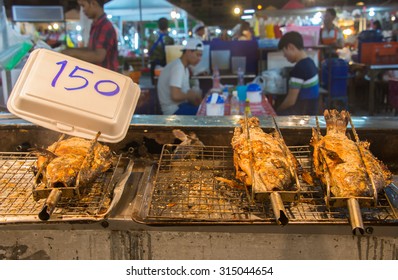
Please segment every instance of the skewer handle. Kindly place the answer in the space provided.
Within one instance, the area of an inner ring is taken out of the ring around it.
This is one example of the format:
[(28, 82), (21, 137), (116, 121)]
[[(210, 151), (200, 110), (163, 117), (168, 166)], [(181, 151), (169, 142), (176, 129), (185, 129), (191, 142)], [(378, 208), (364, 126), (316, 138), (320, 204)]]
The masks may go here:
[(62, 191), (59, 189), (52, 189), (52, 190), (45, 203), (41, 211), (38, 216), (39, 216), (39, 219), (45, 221), (49, 220), (49, 219), (51, 215), (55, 209), (57, 204), (61, 197)]
[(288, 224), (289, 220), (287, 216), (285, 211), (286, 211), (284, 206), (283, 201), (279, 193), (277, 192), (273, 192), (270, 194), (270, 198), (273, 210), (277, 223), (283, 226), (287, 224)]
[(360, 209), (359, 203), (357, 199), (355, 198), (350, 198), (347, 200), (347, 204), (349, 212), (349, 218), (352, 229), (352, 232), (355, 236), (357, 231), (362, 235), (364, 234), (364, 227)]

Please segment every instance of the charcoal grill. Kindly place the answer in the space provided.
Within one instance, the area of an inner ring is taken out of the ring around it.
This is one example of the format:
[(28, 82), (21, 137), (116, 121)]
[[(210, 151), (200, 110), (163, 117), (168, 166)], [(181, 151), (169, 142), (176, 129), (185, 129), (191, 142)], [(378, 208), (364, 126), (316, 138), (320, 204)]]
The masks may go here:
[[(246, 191), (242, 188), (232, 187), (215, 179), (219, 177), (234, 179), (233, 154), (231, 147), (223, 146), (197, 146), (183, 147), (189, 154), (188, 158), (177, 156), (172, 152), (176, 149), (176, 145), (164, 145), (158, 165), (147, 169), (139, 187), (133, 206), (133, 219), (137, 222), (152, 225), (237, 224), (275, 224), (275, 218), (271, 204), (263, 201), (258, 201), (254, 204), (250, 203)], [(300, 196), (297, 201), (289, 202), (283, 201), (290, 224), (347, 224), (349, 213), (346, 207), (328, 207), (325, 202), (323, 189), (321, 185), (311, 186), (299, 178), (301, 187)], [(361, 208), (364, 224), (393, 224), (398, 222), (393, 210), (384, 194), (380, 194), (376, 206)], [(311, 153), (309, 146), (289, 146), (289, 148), (305, 170), (310, 171), (312, 167)]]
[[(37, 157), (30, 153), (18, 152), (0, 152), (0, 223), (30, 222), (38, 220), (38, 215), (42, 209), (44, 200), (39, 197), (34, 198), (33, 193), (35, 186), (35, 176), (32, 169), (36, 164)], [(73, 196), (70, 197), (66, 196), (61, 197), (52, 215), (51, 221), (68, 220), (99, 220), (105, 218), (110, 212), (119, 199), (132, 168), (133, 162), (123, 156), (118, 156), (114, 167), (97, 178), (90, 187), (82, 188), (79, 197)]]

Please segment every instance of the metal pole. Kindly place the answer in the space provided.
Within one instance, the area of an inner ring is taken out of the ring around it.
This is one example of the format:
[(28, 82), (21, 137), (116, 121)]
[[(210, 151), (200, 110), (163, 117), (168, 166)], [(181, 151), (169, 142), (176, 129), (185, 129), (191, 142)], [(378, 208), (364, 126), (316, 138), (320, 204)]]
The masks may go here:
[(2, 33), (3, 45), (3, 49), (7, 49), (9, 47), (8, 38), (7, 28), (6, 13), (4, 4), (4, 0), (0, 0), (0, 32)]
[(184, 30), (185, 37), (187, 40), (189, 36), (188, 33), (188, 17), (187, 13), (183, 12), (182, 14), (183, 14)]
[[(4, 4), (4, 0), (0, 0), (0, 32), (2, 33), (3, 45), (3, 50), (10, 48), (9, 47), (8, 36), (7, 23), (6, 16), (6, 12)], [(4, 82), (7, 88), (7, 92), (3, 91), (3, 97), (6, 104), (9, 95), (10, 95), (12, 87), (11, 71), (6, 70), (4, 69), (5, 73), (5, 77), (6, 79)]]
[(141, 0), (139, 0), (139, 11), (140, 23), (139, 21), (140, 29), (140, 34), (141, 38), (140, 39), (141, 43), (140, 44), (141, 58), (142, 68), (145, 68), (145, 62), (144, 57), (143, 46), (142, 41), (144, 37), (143, 23), (142, 16), (142, 5)]

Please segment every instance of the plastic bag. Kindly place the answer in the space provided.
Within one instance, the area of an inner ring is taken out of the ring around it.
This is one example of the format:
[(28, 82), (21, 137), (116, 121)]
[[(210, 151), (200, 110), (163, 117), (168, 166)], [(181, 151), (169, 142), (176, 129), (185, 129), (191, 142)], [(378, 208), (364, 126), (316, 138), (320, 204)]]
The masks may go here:
[(266, 89), (266, 81), (263, 76), (257, 76), (254, 80), (249, 83), (250, 84), (256, 84), (260, 86), (262, 91), (265, 91)]
[(262, 72), (262, 76), (264, 80), (265, 87), (264, 88), (267, 93), (274, 94), (286, 94), (287, 89), (286, 84), (286, 77), (284, 77), (282, 71), (284, 69), (271, 69)]
[(33, 45), (31, 41), (25, 38), (13, 30), (7, 22), (6, 17), (5, 11), (4, 7), (0, 7), (0, 32), (1, 36), (0, 45), (0, 67), (6, 70), (12, 70), (22, 59), (29, 51)]

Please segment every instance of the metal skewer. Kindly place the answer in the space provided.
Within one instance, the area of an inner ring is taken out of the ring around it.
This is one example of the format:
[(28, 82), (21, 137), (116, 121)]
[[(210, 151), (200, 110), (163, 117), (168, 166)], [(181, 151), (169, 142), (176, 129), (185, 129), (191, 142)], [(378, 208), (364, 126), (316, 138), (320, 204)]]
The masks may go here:
[[(274, 214), (276, 219), (279, 224), (284, 225), (288, 224), (289, 220), (284, 205), (283, 200), (279, 191), (272, 191), (270, 195), (270, 198)], [(300, 190), (300, 185), (297, 173), (294, 167), (288, 152), (286, 149), (287, 149), (286, 143), (285, 143), (278, 125), (277, 124), (275, 119), (273, 116), (273, 120), (275, 127), (275, 128), (278, 133), (280, 139), (282, 140), (283, 144), (282, 151), (289, 164), (289, 170), (291, 174), (291, 176), (295, 178), (297, 191), (298, 190)]]
[(374, 202), (375, 207), (377, 204), (378, 199), (377, 194), (377, 190), (375, 186), (373, 175), (367, 162), (365, 159), (365, 155), (364, 155), (363, 151), (360, 146), (360, 141), (357, 133), (353, 123), (350, 115), (348, 111), (347, 113), (348, 117), (351, 127), (355, 140), (355, 143), (357, 148), (359, 152), (360, 158), (362, 162), (365, 167), (366, 172), (371, 182), (373, 194)]
[[(324, 168), (326, 171), (325, 175), (326, 185), (326, 196), (325, 200), (327, 208), (330, 208), (330, 202), (331, 192), (330, 188), (331, 188), (330, 182), (331, 174), (330, 170), (326, 162), (326, 158), (322, 149), (319, 149), (320, 157), (320, 159)], [(317, 137), (317, 141), (320, 141), (321, 137), (320, 127), (319, 122), (318, 116), (316, 116)]]
[(282, 148), (285, 157), (287, 158), (289, 165), (289, 169), (292, 176), (293, 177), (295, 178), (296, 184), (297, 189), (300, 190), (300, 184), (296, 170), (293, 166), (293, 164), (289, 155), (288, 156), (287, 146), (282, 135), (278, 125), (274, 117), (272, 117), (277, 133), (278, 131), (279, 136), (283, 143), (283, 150)]
[(256, 187), (257, 186), (256, 181), (253, 164), (254, 166), (254, 154), (252, 145), (250, 137), (250, 133), (248, 121), (248, 113), (249, 112), (245, 111), (244, 119), (246, 134), (247, 141), (249, 145), (250, 155), (250, 169), (252, 180), (252, 188), (251, 195), (249, 192), (247, 188), (248, 187), (245, 187), (246, 193), (248, 197), (251, 204), (254, 204), (254, 190)]

